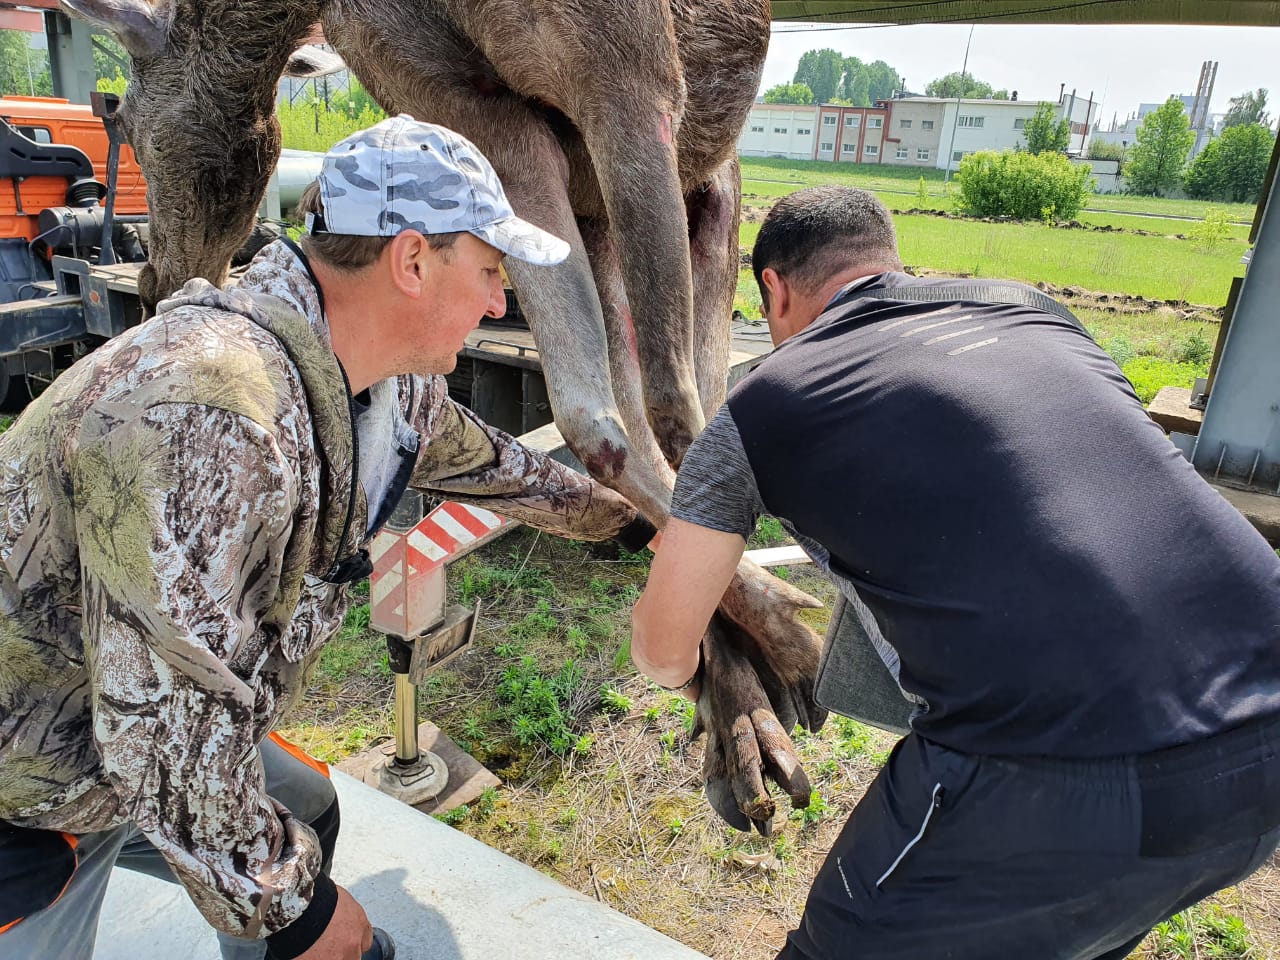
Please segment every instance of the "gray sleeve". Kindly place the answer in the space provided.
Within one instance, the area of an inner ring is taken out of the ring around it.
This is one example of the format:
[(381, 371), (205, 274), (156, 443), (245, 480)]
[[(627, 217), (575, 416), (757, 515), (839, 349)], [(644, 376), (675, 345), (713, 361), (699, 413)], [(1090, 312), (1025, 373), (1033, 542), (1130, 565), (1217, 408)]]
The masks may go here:
[(758, 517), (764, 512), (756, 482), (734, 421), (727, 405), (723, 405), (688, 450), (679, 469), (672, 500), (672, 515), (681, 520), (719, 531), (739, 534), (745, 541), (753, 534)]

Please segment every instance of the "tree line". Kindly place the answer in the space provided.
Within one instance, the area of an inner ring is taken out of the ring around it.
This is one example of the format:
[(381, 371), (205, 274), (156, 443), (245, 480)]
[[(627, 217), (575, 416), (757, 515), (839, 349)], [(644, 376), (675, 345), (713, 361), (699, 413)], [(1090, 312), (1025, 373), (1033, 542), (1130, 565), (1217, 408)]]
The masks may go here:
[(1166, 195), (1180, 187), (1191, 198), (1233, 202), (1257, 203), (1275, 141), (1266, 107), (1268, 90), (1261, 88), (1231, 99), (1221, 133), (1208, 142), (1188, 165), (1187, 158), (1197, 138), (1181, 101), (1173, 97), (1146, 117), (1136, 132), (1136, 142), (1124, 158), (1124, 174), (1129, 192), (1148, 195)]
[[(867, 63), (854, 56), (847, 56), (830, 47), (803, 53), (791, 82), (776, 85), (765, 92), (764, 97), (767, 103), (828, 104), (851, 106), (870, 106), (879, 100), (888, 99), (906, 83), (897, 70), (882, 60)], [(959, 97), (972, 98), (1010, 99), (1009, 90), (997, 89), (969, 73), (956, 71), (930, 81), (925, 87), (925, 96), (946, 98)]]
[(877, 100), (890, 98), (903, 82), (897, 71), (882, 60), (866, 63), (854, 56), (846, 56), (831, 48), (807, 51), (800, 59), (792, 83), (776, 85), (765, 93), (765, 101), (772, 103), (831, 103), (849, 106), (869, 106)]

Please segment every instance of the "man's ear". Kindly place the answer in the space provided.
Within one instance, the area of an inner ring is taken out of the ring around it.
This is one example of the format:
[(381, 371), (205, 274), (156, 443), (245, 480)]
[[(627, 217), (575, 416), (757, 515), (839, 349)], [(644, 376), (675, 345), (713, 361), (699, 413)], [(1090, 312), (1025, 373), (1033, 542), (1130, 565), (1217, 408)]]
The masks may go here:
[(790, 305), (791, 293), (790, 287), (786, 280), (772, 267), (766, 267), (761, 273), (761, 282), (765, 289), (770, 315), (777, 317), (785, 313)]
[(421, 296), (426, 289), (427, 275), (430, 269), (430, 249), (424, 237), (415, 230), (405, 230), (395, 236), (388, 245), (383, 255), (387, 257), (391, 281), (395, 288), (405, 295), (415, 299)]

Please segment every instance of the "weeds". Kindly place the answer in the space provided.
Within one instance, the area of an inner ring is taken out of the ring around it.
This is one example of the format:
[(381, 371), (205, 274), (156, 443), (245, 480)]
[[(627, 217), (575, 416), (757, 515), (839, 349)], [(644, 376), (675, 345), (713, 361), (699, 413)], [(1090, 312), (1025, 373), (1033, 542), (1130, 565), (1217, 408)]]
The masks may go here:
[(771, 516), (766, 515), (760, 517), (750, 543), (751, 548), (776, 546), (789, 542), (790, 538), (779, 520)]
[[(497, 698), (506, 705), (505, 717), (510, 721), (512, 734), (521, 746), (544, 745), (554, 752), (562, 755), (577, 745), (577, 737), (570, 728), (570, 718), (566, 709), (567, 703), (582, 681), (583, 673), (577, 662), (569, 658), (553, 676), (543, 675), (534, 656), (522, 654), (507, 666), (497, 690)], [(512, 659), (520, 648), (509, 644), (498, 649), (498, 653)]]
[(625, 715), (632, 709), (632, 700), (623, 694), (615, 687), (608, 685), (602, 688), (600, 693), (601, 699), (601, 707), (604, 712), (619, 715)]
[(1179, 363), (1155, 357), (1141, 356), (1125, 364), (1122, 369), (1143, 404), (1149, 403), (1163, 386), (1192, 387), (1197, 377), (1204, 376), (1208, 369), (1203, 364)]
[(1182, 339), (1176, 350), (1176, 354), (1173, 359), (1177, 362), (1204, 365), (1210, 362), (1213, 352), (1213, 345), (1205, 338), (1198, 328)]
[(1216, 251), (1230, 236), (1231, 228), (1226, 211), (1219, 208), (1212, 208), (1205, 212), (1203, 219), (1194, 223), (1188, 232), (1188, 236), (1200, 251), (1208, 253)]
[(813, 826), (822, 820), (832, 811), (825, 798), (816, 790), (812, 790), (808, 806), (803, 808), (792, 810), (789, 815), (789, 819), (799, 823), (802, 829)]
[(1202, 958), (1231, 958), (1235, 960), (1251, 960), (1259, 956), (1250, 941), (1244, 921), (1212, 904), (1200, 904), (1156, 926), (1152, 933), (1155, 952), (1151, 960), (1198, 960)]

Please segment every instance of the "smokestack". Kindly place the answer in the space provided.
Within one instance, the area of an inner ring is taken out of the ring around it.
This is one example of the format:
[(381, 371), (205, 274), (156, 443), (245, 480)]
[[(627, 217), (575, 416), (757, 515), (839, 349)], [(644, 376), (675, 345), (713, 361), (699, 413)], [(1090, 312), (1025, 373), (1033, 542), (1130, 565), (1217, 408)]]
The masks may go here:
[(1060, 91), (1058, 99), (1058, 104), (1062, 106), (1065, 92), (1065, 82), (1060, 84)]

